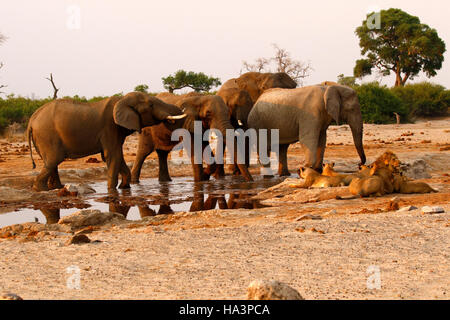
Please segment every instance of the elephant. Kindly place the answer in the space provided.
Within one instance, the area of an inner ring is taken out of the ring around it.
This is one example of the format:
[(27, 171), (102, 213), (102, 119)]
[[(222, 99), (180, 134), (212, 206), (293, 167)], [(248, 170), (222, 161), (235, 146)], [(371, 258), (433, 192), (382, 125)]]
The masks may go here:
[(363, 134), (363, 124), (360, 106), (356, 92), (349, 87), (340, 85), (326, 86), (317, 85), (293, 89), (271, 89), (261, 95), (250, 113), (248, 119), (249, 126), (257, 130), (262, 129), (279, 129), (279, 168), (278, 172), (280, 176), (290, 175), (287, 163), (287, 152), (289, 145), (298, 141), (301, 143), (306, 154), (306, 166), (321, 172), (326, 142), (326, 130), (334, 119), (338, 125), (344, 121), (351, 127), (354, 143), (362, 164), (366, 161), (362, 140)]
[[(231, 122), (235, 129), (242, 129), (245, 131), (249, 128), (247, 120), (250, 112), (254, 104), (262, 93), (266, 90), (274, 88), (282, 88), (291, 89), (297, 86), (296, 82), (285, 73), (269, 73), (249, 72), (242, 75), (238, 78), (234, 78), (226, 81), (216, 94), (222, 98), (230, 110)], [(215, 174), (216, 176), (220, 176), (224, 175), (223, 166), (219, 165)], [(248, 144), (246, 144), (246, 165), (249, 166), (250, 161), (249, 157)], [(233, 172), (238, 173), (236, 165)]]
[[(159, 164), (159, 181), (162, 182), (171, 181), (170, 175), (168, 170), (167, 161), (168, 155), (173, 148), (180, 142), (178, 141), (171, 141), (171, 137), (173, 130), (183, 127), (184, 121), (179, 121), (178, 126), (170, 129), (163, 123), (153, 126), (143, 128), (141, 133), (139, 135), (136, 157), (131, 170), (131, 183), (139, 183), (140, 176), (142, 167), (145, 160), (153, 151), (157, 152)], [(156, 98), (174, 106), (182, 99), (195, 96), (202, 96), (202, 93), (192, 92), (181, 95), (177, 95), (167, 92), (156, 94)]]
[(218, 95), (221, 96), (221, 91), (231, 88), (239, 89), (247, 91), (251, 98), (253, 105), (259, 97), (265, 90), (273, 88), (282, 88), (291, 89), (296, 88), (297, 84), (290, 76), (283, 72), (275, 73), (248, 72), (241, 75), (240, 77), (231, 79), (225, 82), (218, 91)]
[(177, 126), (176, 122), (183, 121), (186, 116), (180, 109), (161, 100), (141, 92), (131, 92), (122, 97), (115, 96), (92, 103), (82, 103), (67, 99), (60, 99), (49, 102), (38, 109), (31, 117), (27, 129), (28, 141), (33, 168), (36, 166), (32, 154), (31, 141), (33, 143), (37, 152), (44, 161), (44, 166), (33, 184), (33, 190), (40, 191), (62, 187), (58, 172), (58, 165), (66, 159), (74, 159), (100, 153), (107, 165), (108, 181), (108, 191), (114, 191), (117, 185), (119, 172), (122, 175), (122, 180), (119, 188), (129, 188), (131, 173), (124, 160), (122, 147), (126, 137), (136, 131), (140, 132), (143, 127), (164, 123)]
[[(187, 115), (181, 127), (189, 131), (191, 142), (191, 160), (193, 168), (194, 181), (203, 181), (208, 180), (215, 169), (213, 164), (204, 170), (202, 164), (195, 163), (193, 148), (194, 148), (194, 121), (202, 121), (202, 133), (208, 129), (218, 129), (222, 134), (225, 140), (227, 129), (235, 130), (230, 121), (230, 114), (228, 109), (221, 97), (214, 95), (207, 95), (193, 94), (178, 97), (169, 93), (158, 95), (165, 101), (176, 101), (173, 99), (178, 99), (176, 105)], [(139, 136), (139, 144), (135, 161), (132, 170), (132, 182), (138, 183), (142, 165), (146, 157), (156, 149), (159, 159), (159, 181), (170, 181), (170, 177), (167, 165), (167, 155), (179, 141), (171, 141), (171, 132), (167, 131), (159, 131), (159, 126), (145, 129)], [(245, 164), (237, 164), (238, 168), (245, 179), (251, 181), (252, 178)], [(204, 141), (202, 145), (202, 151), (209, 146), (209, 142)], [(237, 161), (237, 152), (235, 143), (234, 150), (235, 164)]]

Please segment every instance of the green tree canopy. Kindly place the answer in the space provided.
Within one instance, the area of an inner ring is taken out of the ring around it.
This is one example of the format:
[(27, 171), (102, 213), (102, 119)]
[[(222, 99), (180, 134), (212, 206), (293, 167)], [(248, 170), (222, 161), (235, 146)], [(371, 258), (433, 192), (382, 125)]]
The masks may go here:
[(360, 41), (361, 53), (365, 58), (357, 60), (354, 69), (354, 76), (361, 77), (371, 74), (373, 68), (378, 69), (382, 75), (388, 76), (393, 71), (396, 75), (396, 79), (395, 86), (402, 86), (406, 83), (408, 79), (413, 79), (421, 70), (429, 77), (436, 76), (436, 70), (441, 69), (444, 58), (443, 54), (446, 50), (444, 41), (439, 38), (436, 30), (431, 28), (427, 25), (421, 23), (418, 17), (412, 16), (402, 10), (393, 8), (386, 10), (381, 10), (380, 15), (380, 29), (371, 25), (370, 20), (374, 13), (368, 15), (366, 20), (357, 28), (355, 32)]
[(338, 83), (342, 85), (348, 86), (350, 87), (357, 86), (356, 79), (355, 77), (351, 76), (345, 76), (344, 74), (340, 74), (339, 76), (338, 74)]
[(149, 93), (148, 92), (149, 86), (145, 84), (139, 84), (141, 85), (137, 85), (134, 89), (134, 91), (139, 92)]
[(201, 72), (197, 73), (190, 71), (188, 72), (184, 70), (178, 70), (174, 75), (170, 75), (167, 77), (163, 77), (162, 79), (165, 90), (166, 89), (170, 92), (180, 89), (188, 87), (198, 92), (203, 91), (209, 92), (212, 87), (216, 87), (222, 84), (219, 78), (215, 78), (211, 76), (208, 76)]

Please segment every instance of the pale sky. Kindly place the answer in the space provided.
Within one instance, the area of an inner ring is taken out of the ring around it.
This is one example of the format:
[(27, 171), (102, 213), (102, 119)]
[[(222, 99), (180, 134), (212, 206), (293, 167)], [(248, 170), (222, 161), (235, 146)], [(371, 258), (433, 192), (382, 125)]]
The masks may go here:
[[(59, 96), (79, 94), (86, 97), (132, 91), (137, 84), (148, 84), (151, 91), (163, 91), (161, 78), (181, 69), (209, 74), (220, 78), (222, 82), (239, 75), (243, 59), (250, 62), (259, 57), (269, 57), (273, 54), (272, 42), (288, 50), (294, 58), (304, 61), (310, 61), (314, 69), (306, 84), (313, 84), (328, 80), (335, 81), (338, 74), (352, 75), (355, 61), (361, 57), (355, 30), (360, 25), (369, 9), (396, 7), (420, 18), (421, 22), (437, 30), (440, 37), (446, 42), (447, 50), (443, 67), (431, 81), (450, 87), (450, 18), (450, 2), (441, 0), (398, 0), (348, 0), (342, 1), (322, 0), (318, 1), (284, 0), (229, 0), (225, 1), (205, 0), (167, 0), (163, 1), (139, 0), (2, 0), (0, 7), (0, 32), (9, 38), (0, 48), (0, 59), (5, 65), (0, 71), (0, 84), (9, 85), (2, 91), (28, 96), (47, 97), (53, 94), (50, 82), (44, 79), (52, 72), (56, 83), (60, 89)], [(73, 5), (80, 10), (79, 28), (72, 12)], [(395, 80), (384, 77), (383, 83), (391, 86)], [(424, 76), (414, 81), (424, 80)]]

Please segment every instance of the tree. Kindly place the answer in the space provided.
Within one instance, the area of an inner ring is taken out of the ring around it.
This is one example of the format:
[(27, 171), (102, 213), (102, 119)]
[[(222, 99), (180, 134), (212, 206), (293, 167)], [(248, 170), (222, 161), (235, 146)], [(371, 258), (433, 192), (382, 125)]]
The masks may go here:
[(337, 82), (342, 85), (348, 86), (351, 87), (359, 85), (357, 84), (356, 83), (356, 78), (351, 76), (344, 76), (344, 74), (340, 74), (339, 76), (338, 74), (338, 80)]
[(441, 69), (444, 58), (444, 53), (446, 50), (444, 41), (439, 38), (436, 30), (431, 28), (427, 25), (421, 23), (418, 17), (412, 16), (401, 10), (392, 8), (387, 10), (381, 10), (380, 15), (380, 28), (374, 28), (368, 22), (374, 13), (368, 15), (366, 20), (357, 28), (355, 32), (360, 41), (361, 53), (365, 57), (356, 61), (354, 69), (354, 75), (359, 78), (372, 73), (372, 69), (375, 68), (384, 76), (389, 76), (393, 71), (396, 75), (395, 86), (404, 86), (408, 79), (413, 80), (422, 70), (429, 78), (436, 75), (436, 70)]
[(275, 50), (274, 57), (270, 58), (265, 58), (263, 57), (256, 59), (254, 65), (243, 60), (243, 69), (248, 72), (284, 72), (288, 74), (298, 85), (303, 86), (303, 79), (309, 76), (313, 69), (310, 64), (310, 62), (303, 62), (299, 60), (294, 60), (289, 52), (285, 49), (281, 48), (276, 44), (271, 44)]
[(141, 85), (137, 85), (134, 89), (134, 91), (146, 93), (148, 93), (149, 86), (145, 84), (139, 84)]
[(172, 93), (173, 91), (188, 87), (198, 92), (203, 91), (209, 92), (212, 87), (216, 87), (222, 84), (219, 78), (215, 78), (211, 76), (208, 76), (201, 72), (197, 73), (190, 71), (188, 72), (184, 70), (178, 70), (174, 75), (170, 75), (162, 78), (163, 84), (165, 89)]
[(51, 82), (54, 92), (53, 96), (53, 100), (57, 99), (57, 94), (59, 90), (59, 88), (57, 88), (54, 82), (52, 73), (50, 73), (50, 78), (45, 78)]
[[(6, 37), (2, 34), (0, 32), (0, 44), (2, 44), (5, 40), (6, 42)], [(0, 90), (8, 86), (6, 85), (0, 85)], [(4, 65), (4, 63), (2, 62), (0, 62), (0, 70)], [(0, 91), (0, 93), (5, 93), (1, 91)]]

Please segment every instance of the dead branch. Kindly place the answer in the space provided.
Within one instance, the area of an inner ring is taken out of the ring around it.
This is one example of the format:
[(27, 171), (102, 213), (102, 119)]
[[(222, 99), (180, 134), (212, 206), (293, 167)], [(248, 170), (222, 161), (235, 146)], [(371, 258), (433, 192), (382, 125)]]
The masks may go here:
[(53, 100), (57, 99), (57, 94), (59, 90), (59, 88), (57, 88), (54, 82), (53, 77), (51, 72), (50, 74), (50, 78), (44, 78), (50, 81), (54, 90)]

